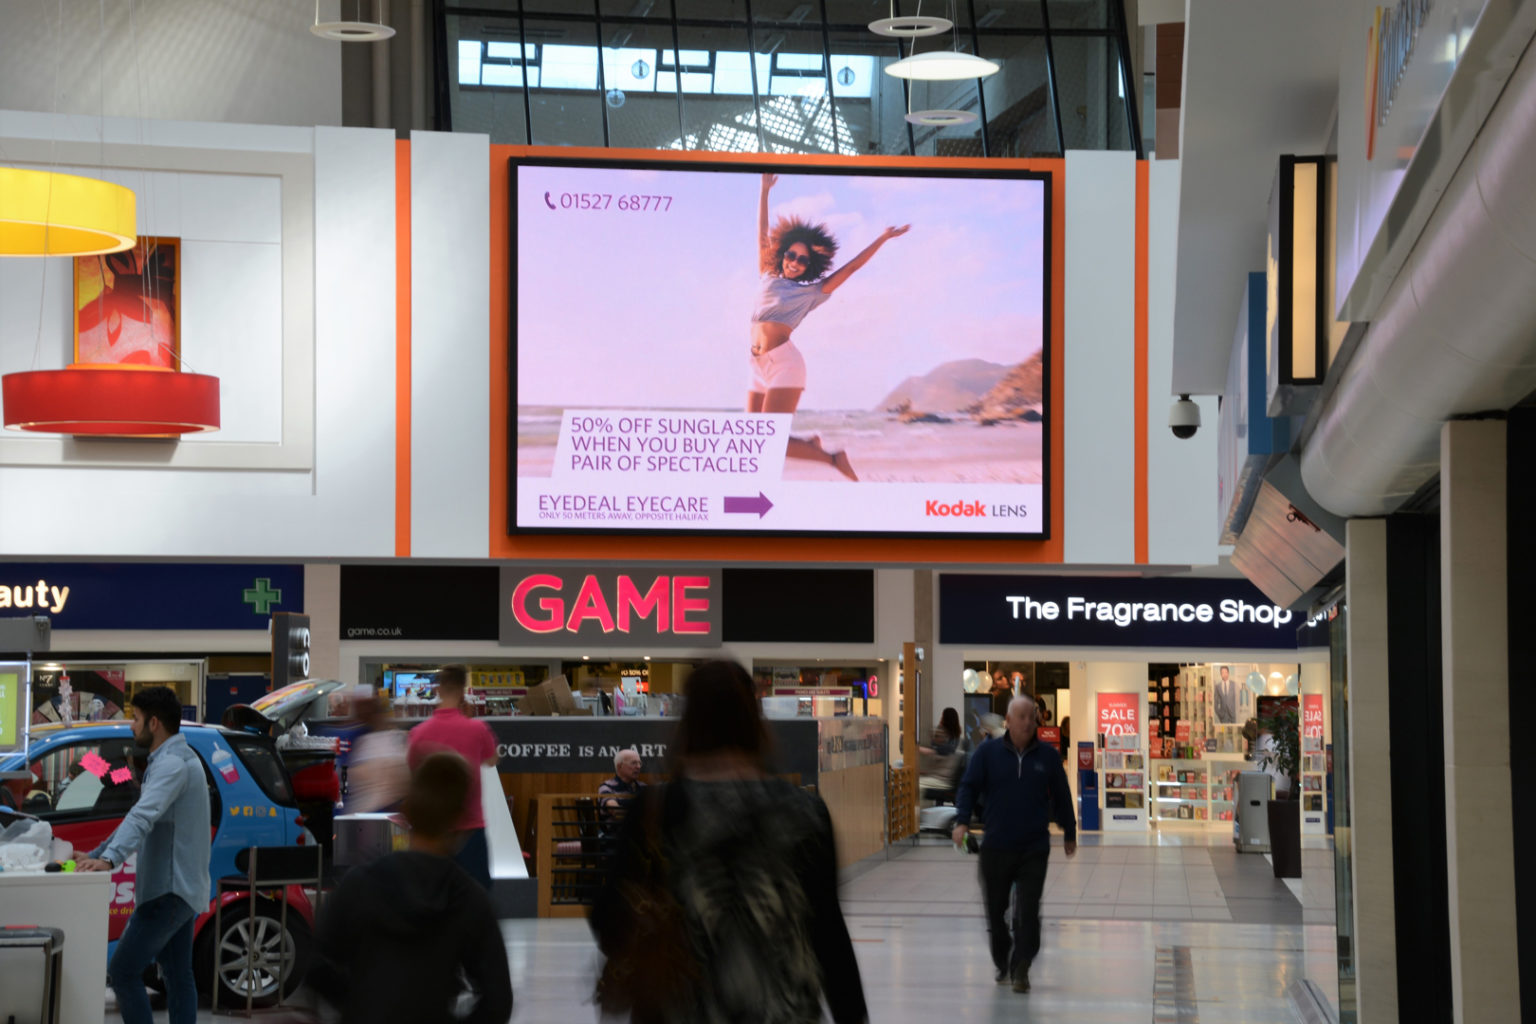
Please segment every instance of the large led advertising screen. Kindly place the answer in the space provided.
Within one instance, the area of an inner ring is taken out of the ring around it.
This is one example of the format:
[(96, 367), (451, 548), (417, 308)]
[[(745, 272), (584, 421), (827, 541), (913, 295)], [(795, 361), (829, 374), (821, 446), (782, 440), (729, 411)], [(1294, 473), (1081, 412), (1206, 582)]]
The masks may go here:
[(510, 530), (1043, 537), (1047, 536), (1050, 181), (1044, 174), (747, 167), (743, 165), (534, 163), (513, 159)]

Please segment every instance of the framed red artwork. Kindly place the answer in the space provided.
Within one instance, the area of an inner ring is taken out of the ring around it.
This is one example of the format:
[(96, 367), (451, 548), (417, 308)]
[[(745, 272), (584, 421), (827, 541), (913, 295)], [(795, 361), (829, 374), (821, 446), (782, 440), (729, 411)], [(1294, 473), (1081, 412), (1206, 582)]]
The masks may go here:
[(74, 259), (74, 363), (84, 365), (127, 365), (180, 371), (180, 348), (181, 298), (179, 238), (140, 236), (135, 247), (120, 252)]

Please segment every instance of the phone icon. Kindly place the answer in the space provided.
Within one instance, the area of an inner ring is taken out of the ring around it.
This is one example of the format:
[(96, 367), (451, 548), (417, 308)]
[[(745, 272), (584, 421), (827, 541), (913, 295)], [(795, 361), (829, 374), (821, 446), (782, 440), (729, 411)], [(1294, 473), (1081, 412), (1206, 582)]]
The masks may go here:
[(552, 210), (558, 209), (556, 203), (552, 200), (550, 191), (546, 191), (544, 194), (544, 200), (547, 206)]

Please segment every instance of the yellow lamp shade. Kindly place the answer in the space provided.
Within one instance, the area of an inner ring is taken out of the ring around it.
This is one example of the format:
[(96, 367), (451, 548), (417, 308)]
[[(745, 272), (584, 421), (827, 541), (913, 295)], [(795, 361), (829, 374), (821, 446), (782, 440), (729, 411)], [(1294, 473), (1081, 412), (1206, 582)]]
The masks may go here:
[(106, 181), (61, 173), (0, 167), (0, 256), (85, 256), (126, 250), (136, 243), (136, 199), (132, 190)]

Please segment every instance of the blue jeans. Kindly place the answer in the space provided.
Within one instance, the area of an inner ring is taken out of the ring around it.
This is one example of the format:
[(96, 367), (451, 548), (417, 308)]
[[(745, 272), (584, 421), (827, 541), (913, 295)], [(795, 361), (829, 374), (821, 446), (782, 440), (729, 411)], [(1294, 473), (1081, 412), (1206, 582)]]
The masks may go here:
[(124, 1024), (152, 1024), (152, 1014), (142, 975), (152, 960), (158, 962), (166, 985), (170, 1024), (195, 1024), (198, 1000), (192, 960), (194, 910), (179, 897), (167, 894), (140, 904), (136, 907), (107, 967), (109, 983), (116, 995)]
[(488, 892), (492, 889), (492, 881), (490, 869), (488, 843), (483, 828), (466, 830), (463, 834), (463, 841), (454, 859), (470, 876)]

